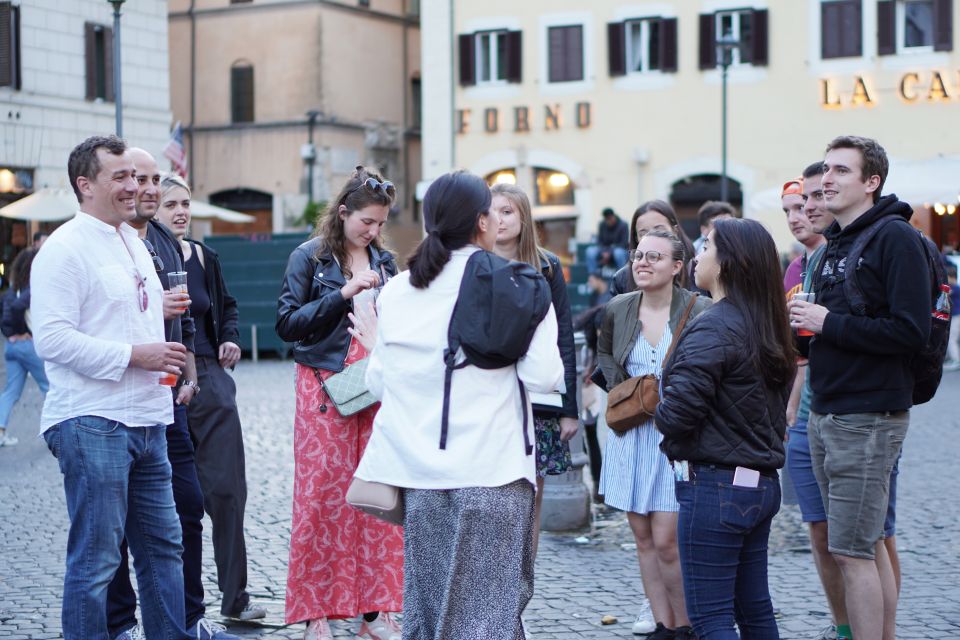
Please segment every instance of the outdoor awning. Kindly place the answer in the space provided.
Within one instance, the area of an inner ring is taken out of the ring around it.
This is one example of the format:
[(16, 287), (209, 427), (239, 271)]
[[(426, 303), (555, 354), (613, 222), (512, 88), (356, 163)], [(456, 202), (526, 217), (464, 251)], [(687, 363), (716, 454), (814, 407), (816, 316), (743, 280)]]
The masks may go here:
[[(30, 195), (14, 202), (0, 210), (0, 216), (21, 220), (44, 222), (57, 222), (72, 218), (78, 209), (78, 202), (72, 190), (64, 189), (43, 188)], [(254, 221), (256, 217), (216, 206), (199, 200), (191, 200), (191, 216), (198, 219), (216, 218), (226, 222), (239, 223), (248, 223)]]

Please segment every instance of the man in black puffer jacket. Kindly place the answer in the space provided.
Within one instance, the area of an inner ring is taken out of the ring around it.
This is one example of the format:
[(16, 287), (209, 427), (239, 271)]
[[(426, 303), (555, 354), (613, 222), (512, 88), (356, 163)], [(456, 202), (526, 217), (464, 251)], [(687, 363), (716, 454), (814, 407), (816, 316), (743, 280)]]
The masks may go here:
[[(813, 394), (808, 430), (813, 465), (828, 516), (828, 548), (843, 571), (847, 607), (854, 638), (892, 638), (895, 624), (896, 583), (882, 543), (884, 518), (887, 510), (890, 473), (907, 432), (914, 382), (910, 367), (912, 356), (924, 347), (929, 334), (931, 311), (929, 269), (918, 234), (907, 223), (913, 209), (892, 195), (879, 197), (889, 168), (885, 151), (875, 140), (843, 135), (827, 145), (822, 186), (827, 206), (837, 221), (824, 232), (829, 242), (814, 283), (818, 303), (790, 302), (792, 326), (816, 333), (810, 344), (810, 381)], [(905, 221), (886, 224), (866, 246), (856, 266), (845, 263), (857, 236), (886, 216), (899, 216)], [(854, 269), (867, 303), (866, 315), (854, 315), (844, 292), (844, 281)]]

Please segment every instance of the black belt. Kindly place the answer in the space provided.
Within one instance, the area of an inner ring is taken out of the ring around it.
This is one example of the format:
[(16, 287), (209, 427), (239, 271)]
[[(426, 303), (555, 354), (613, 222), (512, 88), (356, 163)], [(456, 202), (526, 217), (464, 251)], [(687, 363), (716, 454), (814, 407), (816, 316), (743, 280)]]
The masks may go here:
[[(690, 463), (689, 466), (693, 472), (701, 471), (705, 472), (718, 471), (724, 471), (732, 473), (736, 472), (736, 466), (725, 465), (710, 463)], [(779, 478), (777, 471), (765, 470), (758, 470), (761, 475), (770, 478), (775, 479)]]

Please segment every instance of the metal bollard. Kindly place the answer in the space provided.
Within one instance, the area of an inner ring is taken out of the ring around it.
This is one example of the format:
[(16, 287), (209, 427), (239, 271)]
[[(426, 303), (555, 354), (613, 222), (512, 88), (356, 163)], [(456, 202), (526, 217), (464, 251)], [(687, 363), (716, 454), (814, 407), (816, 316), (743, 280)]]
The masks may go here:
[[(541, 514), (541, 529), (547, 531), (564, 531), (585, 528), (590, 524), (590, 497), (588, 488), (583, 480), (583, 468), (589, 460), (585, 450), (582, 424), (576, 435), (569, 442), (572, 458), (572, 468), (562, 475), (546, 475), (544, 485), (544, 493)], [(582, 333), (576, 333), (575, 338), (575, 345), (577, 353), (577, 398), (581, 396), (581, 381), (583, 365), (582, 357), (585, 340)]]

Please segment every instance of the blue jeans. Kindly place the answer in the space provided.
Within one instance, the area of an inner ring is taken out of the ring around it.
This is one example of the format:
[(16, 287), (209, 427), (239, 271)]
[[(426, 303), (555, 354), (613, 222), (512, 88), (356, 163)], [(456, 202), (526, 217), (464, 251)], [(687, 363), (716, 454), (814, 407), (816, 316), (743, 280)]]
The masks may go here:
[(627, 262), (629, 258), (629, 253), (627, 249), (622, 247), (612, 247), (596, 245), (592, 245), (586, 248), (585, 255), (588, 273), (594, 273), (598, 271), (600, 266), (599, 261), (602, 253), (609, 252), (612, 264), (608, 265), (616, 271)]
[(18, 340), (14, 342), (6, 341), (4, 354), (6, 375), (6, 384), (0, 398), (0, 428), (6, 428), (12, 410), (22, 393), (28, 373), (33, 376), (42, 393), (46, 394), (49, 386), (45, 372), (43, 362), (36, 354), (32, 340)]
[(181, 532), (174, 504), (164, 426), (128, 427), (118, 422), (94, 416), (80, 416), (55, 425), (43, 433), (49, 448), (58, 460), (64, 482), (67, 506), (70, 519), (62, 611), (64, 640), (109, 640), (106, 615), (106, 591), (120, 563), (120, 546), (125, 534), (134, 556), (146, 637), (167, 640), (185, 640)]
[[(183, 405), (174, 405), (174, 423), (166, 427), (167, 451), (172, 470), (173, 496), (182, 532), (183, 556), (183, 576), (186, 626), (191, 629), (205, 615), (204, 593), (202, 578), (202, 521), (204, 513), (203, 497), (197, 474), (194, 449), (187, 423), (187, 407)], [(137, 596), (132, 587), (129, 574), (127, 545), (125, 540), (121, 547), (121, 564), (107, 590), (107, 619), (110, 636), (115, 637), (137, 625), (136, 612)]]
[(767, 550), (772, 517), (779, 511), (781, 492), (778, 477), (761, 476), (757, 488), (732, 486), (734, 471), (698, 465), (695, 472), (691, 463), (690, 482), (676, 482), (676, 493), (680, 508), (678, 520), (678, 545), (687, 610), (693, 628), (700, 640), (730, 640), (738, 638), (734, 624), (738, 626), (744, 639), (774, 640), (779, 638), (768, 586)]

